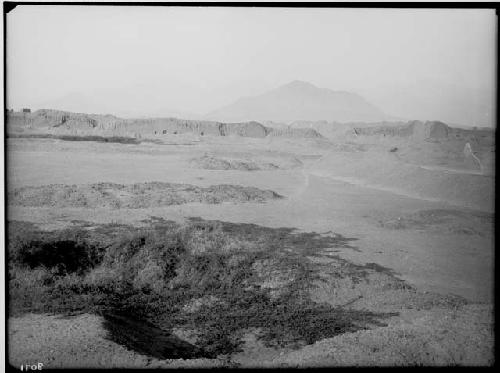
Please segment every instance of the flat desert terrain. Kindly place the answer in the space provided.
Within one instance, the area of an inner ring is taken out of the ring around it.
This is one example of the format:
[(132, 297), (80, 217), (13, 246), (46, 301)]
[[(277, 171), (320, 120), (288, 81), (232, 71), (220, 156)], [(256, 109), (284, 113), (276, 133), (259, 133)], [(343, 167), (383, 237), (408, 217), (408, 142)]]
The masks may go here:
[(22, 372), (47, 369), (294, 368), (454, 366), (493, 366), (495, 362), (495, 302), (496, 58), (498, 14), (486, 5), (475, 9), (370, 8), (226, 6), (63, 6), (8, 3), (4, 6), (6, 71), (4, 122), (5, 146), (6, 362)]
[[(266, 328), (283, 320), (261, 310), (249, 318), (248, 324), (225, 331), (226, 343), (206, 331), (218, 325), (216, 320), (195, 330), (187, 318), (207, 317), (205, 312), (226, 312), (221, 303), (235, 300), (201, 282), (192, 289), (206, 289), (202, 295), (179, 301), (186, 314), (177, 313), (185, 328), (178, 328), (155, 316), (165, 311), (144, 311), (144, 319), (123, 319), (85, 297), (87, 306), (61, 305), (54, 289), (65, 289), (67, 300), (86, 293), (68, 285), (66, 281), (99, 281), (98, 272), (112, 273), (118, 264), (93, 265), (85, 272), (71, 271), (68, 264), (50, 280), (42, 280), (55, 264), (30, 265), (31, 272), (39, 270), (37, 277), (18, 268), (10, 274), (9, 360), (14, 366), (33, 361), (43, 362), (45, 367), (292, 367), (364, 365), (486, 365), (493, 364), (494, 208), (494, 153), (483, 155), (481, 168), (468, 165), (462, 142), (453, 148), (447, 141), (416, 141), (368, 134), (314, 138), (287, 137), (201, 136), (186, 134), (166, 134), (158, 141), (145, 141), (129, 144), (89, 141), (68, 141), (56, 138), (11, 137), (7, 139), (8, 223), (20, 237), (24, 228), (44, 242), (58, 232), (110, 230), (106, 236), (127, 240), (125, 231), (155, 229), (160, 236), (167, 229), (198, 229), (201, 223), (223, 233), (188, 237), (193, 249), (223, 251), (227, 261), (256, 252), (254, 260), (238, 265), (254, 272), (244, 279), (260, 284), (251, 296), (265, 296), (274, 311), (284, 304), (283, 290), (302, 281), (284, 275), (303, 265), (316, 276), (306, 290), (299, 288), (308, 300), (293, 301), (298, 313), (282, 318), (298, 318), (307, 331), (292, 323), (270, 333)], [(193, 262), (176, 266), (174, 279), (153, 284), (154, 267), (141, 268), (131, 283), (142, 281), (150, 287), (130, 285), (148, 295), (173, 290), (182, 274), (198, 267)], [(53, 298), (36, 303), (24, 293), (27, 281), (46, 283)], [(140, 338), (157, 333), (176, 335), (173, 343), (160, 334), (161, 343), (177, 347), (154, 352), (141, 345)], [(128, 336), (123, 329), (134, 329), (133, 323), (145, 321), (143, 337)], [(34, 251), (25, 238), (20, 250), (26, 260)], [(243, 280), (236, 276), (226, 280), (235, 285)], [(335, 320), (348, 320), (334, 329)], [(283, 264), (271, 264), (279, 257)], [(240, 298), (246, 298), (244, 285)], [(160, 331), (146, 333), (149, 327)], [(198, 339), (187, 333), (198, 332)], [(227, 244), (227, 235), (235, 239)]]

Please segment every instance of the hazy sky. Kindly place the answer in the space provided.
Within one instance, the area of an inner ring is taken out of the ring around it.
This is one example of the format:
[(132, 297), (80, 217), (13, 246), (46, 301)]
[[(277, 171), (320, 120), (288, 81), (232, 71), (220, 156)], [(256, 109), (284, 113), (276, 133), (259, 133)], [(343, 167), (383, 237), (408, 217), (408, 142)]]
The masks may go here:
[(16, 109), (26, 106), (34, 108), (47, 107), (89, 112), (108, 112), (119, 115), (155, 115), (195, 113), (204, 114), (234, 101), (239, 97), (259, 94), (295, 79), (307, 81), (320, 87), (357, 92), (389, 114), (414, 119), (435, 119), (462, 124), (491, 125), (494, 121), (496, 74), (496, 17), (493, 10), (442, 10), (227, 8), (48, 6), (20, 6), (7, 15), (7, 105)]

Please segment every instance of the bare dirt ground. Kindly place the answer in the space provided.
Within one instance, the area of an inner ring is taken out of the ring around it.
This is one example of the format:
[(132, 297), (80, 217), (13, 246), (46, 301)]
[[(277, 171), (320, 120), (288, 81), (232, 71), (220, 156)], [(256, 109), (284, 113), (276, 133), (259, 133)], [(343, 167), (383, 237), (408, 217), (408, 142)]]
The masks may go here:
[(165, 368), (186, 367), (193, 368), (222, 366), (225, 361), (217, 361), (213, 359), (194, 359), (184, 360), (174, 359), (166, 361), (153, 358), (135, 353), (107, 339), (105, 330), (102, 325), (103, 321), (101, 317), (89, 314), (71, 317), (54, 316), (39, 314), (29, 314), (19, 318), (12, 319), (9, 323), (9, 348), (11, 352), (10, 363), (15, 367), (28, 363), (43, 362), (45, 368), (87, 368), (92, 369), (115, 368)]
[(494, 340), (491, 321), (492, 307), (484, 305), (465, 306), (458, 311), (441, 309), (421, 311), (408, 311), (391, 321), (387, 327), (341, 335), (337, 337), (324, 340), (295, 351), (265, 347), (250, 334), (245, 341), (245, 352), (237, 354), (230, 360), (223, 357), (216, 359), (177, 359), (163, 360), (138, 354), (108, 340), (102, 326), (102, 318), (92, 315), (69, 317), (31, 314), (9, 320), (9, 346), (11, 353), (11, 364), (15, 367), (28, 363), (43, 362), (45, 367), (56, 368), (206, 368), (243, 366), (248, 367), (293, 367), (430, 365), (435, 366), (458, 365), (489, 365), (493, 363), (492, 347)]
[[(294, 351), (272, 349), (261, 345), (249, 334), (245, 350), (228, 360), (203, 359), (162, 361), (132, 352), (105, 338), (98, 316), (85, 315), (67, 319), (46, 315), (27, 315), (9, 319), (10, 360), (13, 365), (35, 361), (47, 361), (47, 366), (130, 367), (186, 367), (231, 365), (250, 366), (409, 365), (490, 365), (493, 361), (492, 309), (493, 293), (493, 177), (471, 173), (446, 175), (440, 170), (426, 170), (415, 179), (407, 179), (418, 166), (402, 164), (381, 152), (356, 150), (359, 146), (342, 147), (321, 142), (266, 139), (267, 140), (208, 138), (196, 143), (185, 140), (185, 145), (76, 143), (45, 139), (9, 139), (7, 145), (8, 193), (20, 188), (42, 187), (49, 184), (82, 185), (107, 182), (127, 185), (152, 182), (189, 184), (199, 189), (221, 184), (272, 191), (285, 198), (240, 204), (237, 198), (210, 205), (199, 199), (180, 204), (111, 208), (98, 204), (92, 208), (77, 206), (28, 205), (14, 202), (8, 206), (8, 219), (35, 223), (45, 230), (73, 225), (77, 221), (141, 225), (143, 220), (153, 216), (178, 221), (191, 217), (257, 224), (270, 227), (292, 227), (304, 232), (335, 232), (354, 239), (352, 246), (325, 252), (322, 260), (327, 267), (330, 254), (360, 265), (370, 263), (389, 268), (399, 277), (420, 290), (461, 296), (474, 303), (455, 309), (441, 307), (411, 308), (399, 298), (394, 302), (403, 306), (400, 315), (392, 318), (388, 326), (336, 336)], [(319, 289), (315, 296), (322, 301), (350, 303), (352, 307), (375, 309), (382, 306), (376, 298), (370, 298), (373, 288), (354, 287), (343, 293), (328, 287)], [(242, 160), (254, 159), (257, 164), (292, 165), (265, 169), (210, 169), (193, 167), (192, 159), (207, 155)], [(453, 190), (447, 188), (458, 183)]]

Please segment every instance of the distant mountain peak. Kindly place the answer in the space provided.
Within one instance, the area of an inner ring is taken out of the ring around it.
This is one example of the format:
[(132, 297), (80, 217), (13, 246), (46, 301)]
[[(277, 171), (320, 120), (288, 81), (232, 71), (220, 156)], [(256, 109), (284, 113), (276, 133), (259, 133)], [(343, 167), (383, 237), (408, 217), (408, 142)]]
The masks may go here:
[(294, 80), (290, 82), (257, 96), (243, 97), (231, 104), (207, 114), (204, 118), (222, 121), (266, 121), (323, 120), (344, 122), (349, 121), (378, 121), (390, 118), (379, 109), (369, 103), (358, 94), (344, 91), (335, 91), (325, 88), (319, 88), (311, 83), (299, 80)]
[(298, 80), (294, 80), (280, 87), (297, 88), (314, 88), (318, 89), (318, 87), (309, 82)]

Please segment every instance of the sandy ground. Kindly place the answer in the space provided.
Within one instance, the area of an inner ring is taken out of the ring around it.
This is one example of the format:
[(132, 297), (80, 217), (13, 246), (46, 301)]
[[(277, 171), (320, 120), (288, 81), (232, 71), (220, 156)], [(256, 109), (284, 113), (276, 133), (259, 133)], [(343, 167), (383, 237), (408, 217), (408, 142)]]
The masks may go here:
[(438, 309), (430, 311), (409, 311), (396, 318), (386, 327), (374, 330), (345, 334), (318, 342), (299, 351), (293, 351), (273, 361), (274, 365), (283, 365), (289, 367), (363, 366), (374, 366), (423, 365), (429, 366), (470, 365), (489, 365), (493, 363), (493, 336), (490, 321), (491, 307), (475, 305), (457, 311)]
[[(398, 318), (388, 327), (341, 336), (305, 347), (301, 351), (277, 353), (255, 345), (250, 338), (247, 353), (234, 359), (248, 366), (261, 355), (262, 364), (309, 365), (384, 365), (421, 363), (434, 365), (453, 364), (488, 364), (492, 362), (491, 310), (494, 269), (493, 217), (487, 202), (465, 206), (439, 198), (441, 191), (433, 198), (405, 189), (404, 179), (395, 191), (370, 181), (369, 170), (364, 168), (348, 172), (347, 168), (333, 167), (340, 159), (325, 146), (302, 146), (292, 142), (275, 144), (266, 140), (241, 140), (237, 143), (211, 140), (194, 145), (130, 145), (62, 142), (58, 140), (8, 139), (8, 188), (58, 183), (65, 184), (84, 184), (102, 182), (128, 183), (159, 181), (207, 186), (221, 183), (248, 186), (272, 190), (287, 198), (263, 203), (205, 205), (200, 203), (145, 209), (36, 208), (8, 206), (8, 219), (34, 222), (47, 229), (68, 225), (74, 220), (141, 224), (141, 220), (154, 216), (181, 221), (189, 216), (245, 223), (254, 223), (272, 227), (294, 227), (302, 231), (333, 232), (358, 239), (352, 243), (358, 250), (340, 249), (336, 254), (355, 263), (376, 263), (392, 269), (403, 279), (423, 290), (460, 295), (471, 301), (484, 304), (467, 306), (466, 311), (438, 310), (421, 311)], [(29, 315), (10, 320), (9, 328), (13, 365), (27, 359), (37, 360), (42, 345), (44, 356), (54, 356), (54, 366), (65, 360), (48, 352), (66, 344), (74, 359), (66, 360), (75, 366), (84, 360), (97, 367), (105, 363), (114, 366), (162, 366), (173, 362), (157, 362), (111, 345), (100, 333), (99, 320), (92, 316), (81, 316), (72, 320), (40, 315)], [(303, 168), (266, 171), (204, 170), (193, 168), (189, 161), (192, 157), (203, 156), (206, 152), (221, 153), (228, 157), (255, 157), (288, 161), (296, 155), (303, 163)], [(389, 344), (402, 333), (413, 346), (420, 345), (421, 356), (408, 356), (404, 344), (387, 349), (381, 338)], [(81, 349), (78, 338), (89, 338), (102, 344), (95, 350)], [(444, 216), (427, 225), (428, 218), (436, 209)], [(477, 341), (472, 349), (459, 347), (472, 338)], [(72, 324), (76, 331), (69, 335), (59, 334), (55, 330), (70, 330)], [(46, 328), (46, 333), (34, 333), (39, 328)], [(480, 187), (493, 186), (489, 180)]]
[[(30, 147), (25, 140), (8, 140), (21, 143), (13, 146), (8, 158), (8, 174), (9, 190), (14, 187), (55, 183), (66, 184), (85, 184), (105, 181), (125, 184), (152, 181), (187, 183), (205, 187), (216, 184), (234, 184), (272, 190), (288, 198), (263, 204), (232, 204), (208, 205), (197, 203), (148, 209), (122, 209), (115, 211), (107, 209), (49, 208), (31, 208), (12, 206), (8, 208), (9, 219), (22, 220), (42, 223), (48, 228), (60, 226), (75, 220), (134, 223), (152, 216), (178, 220), (193, 216), (245, 223), (254, 223), (274, 227), (293, 227), (306, 231), (326, 232), (331, 231), (359, 239), (355, 243), (361, 252), (346, 249), (341, 253), (344, 258), (360, 263), (374, 262), (393, 269), (404, 279), (424, 289), (461, 295), (473, 301), (491, 301), (493, 292), (493, 220), (474, 218), (480, 211), (438, 201), (406, 196), (389, 191), (346, 182), (330, 176), (317, 176), (317, 168), (333, 154), (310, 147), (307, 151), (317, 159), (304, 159), (306, 169), (264, 171), (202, 170), (190, 167), (189, 160), (194, 154), (206, 152), (212, 146), (204, 144), (199, 149), (156, 145), (157, 153), (149, 144), (140, 151), (132, 145), (114, 145), (110, 149), (104, 144), (86, 143), (71, 143), (55, 140), (38, 140), (36, 146), (43, 148), (44, 152)], [(422, 228), (409, 226), (401, 230), (384, 226), (383, 222), (394, 220), (416, 212), (439, 209), (465, 212), (466, 218), (451, 215), (446, 221)], [(225, 154), (241, 154), (242, 147), (226, 144)], [(260, 153), (256, 144), (248, 144), (244, 151)], [(445, 229), (450, 223), (456, 226), (454, 230)]]
[(17, 368), (24, 364), (35, 364), (42, 362), (45, 368), (88, 368), (92, 369), (107, 368), (141, 368), (208, 367), (221, 366), (223, 361), (204, 359), (191, 359), (186, 361), (181, 359), (165, 360), (160, 360), (135, 353), (107, 339), (107, 335), (102, 326), (103, 321), (100, 317), (88, 314), (72, 317), (28, 314), (20, 318), (14, 318), (9, 321), (9, 361), (12, 366)]
[(493, 347), (494, 341), (492, 307), (485, 305), (469, 305), (459, 310), (437, 309), (422, 311), (408, 310), (391, 319), (386, 327), (346, 334), (323, 340), (297, 350), (281, 350), (265, 347), (250, 334), (245, 341), (244, 353), (235, 354), (232, 358), (208, 359), (183, 359), (161, 360), (138, 354), (108, 340), (102, 326), (103, 320), (97, 316), (87, 314), (71, 317), (29, 314), (9, 320), (9, 362), (14, 368), (24, 364), (34, 364), (43, 363), (45, 368), (166, 368), (253, 367), (298, 367), (422, 365), (433, 366), (456, 365), (491, 365), (494, 361)]

